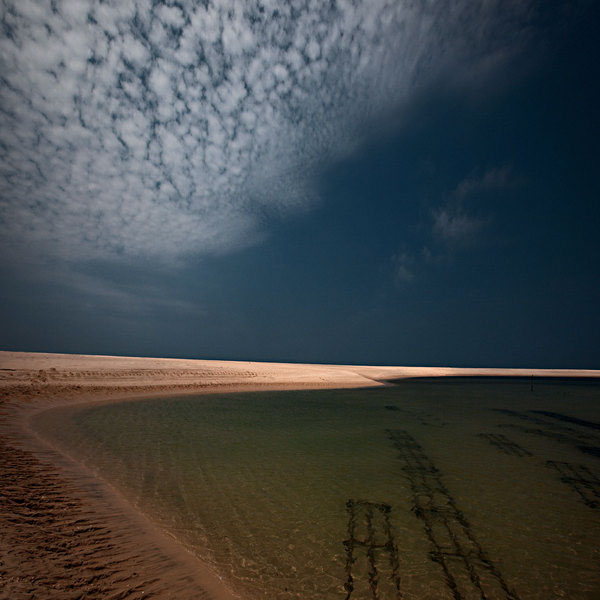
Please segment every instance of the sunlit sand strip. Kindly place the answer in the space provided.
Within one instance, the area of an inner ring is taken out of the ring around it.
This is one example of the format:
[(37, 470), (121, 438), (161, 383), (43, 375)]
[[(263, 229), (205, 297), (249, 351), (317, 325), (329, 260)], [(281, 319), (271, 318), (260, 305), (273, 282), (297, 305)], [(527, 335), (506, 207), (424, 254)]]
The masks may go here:
[(418, 377), (471, 376), (600, 377), (600, 372), (587, 370), (482, 369), (346, 366), (116, 357), (0, 352), (0, 531), (0, 598), (78, 598), (86, 595), (107, 598), (185, 598), (224, 599), (234, 597), (219, 577), (122, 499), (117, 492), (73, 460), (54, 450), (28, 428), (29, 418), (37, 412), (59, 406), (159, 396), (237, 391), (365, 387), (385, 384), (396, 379)]

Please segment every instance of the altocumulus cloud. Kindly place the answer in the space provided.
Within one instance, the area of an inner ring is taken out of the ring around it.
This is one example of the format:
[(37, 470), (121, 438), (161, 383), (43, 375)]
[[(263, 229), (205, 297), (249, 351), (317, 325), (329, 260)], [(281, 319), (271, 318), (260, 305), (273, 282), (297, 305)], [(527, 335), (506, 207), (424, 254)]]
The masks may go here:
[(0, 205), (1, 239), (5, 255), (25, 252), (77, 260), (143, 256), (166, 257), (229, 251), (259, 239), (264, 216), (293, 214), (318, 200), (314, 179), (320, 165), (350, 153), (372, 130), (435, 78), (465, 80), (465, 73), (481, 73), (522, 48), (526, 29), (515, 26), (526, 21), (530, 7), (526, 2), (463, 1), (415, 2), (394, 0), (276, 1), (160, 2), (152, 1), (4, 0), (1, 7), (0, 76)]

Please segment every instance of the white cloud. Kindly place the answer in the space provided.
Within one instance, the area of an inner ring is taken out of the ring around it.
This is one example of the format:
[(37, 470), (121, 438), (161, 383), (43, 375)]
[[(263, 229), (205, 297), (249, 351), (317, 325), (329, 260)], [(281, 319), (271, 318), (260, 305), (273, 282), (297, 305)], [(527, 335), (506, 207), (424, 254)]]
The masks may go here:
[[(283, 214), (307, 208), (317, 199), (312, 178), (326, 158), (343, 156), (358, 144), (375, 119), (409, 100), (413, 92), (436, 76), (469, 73), (492, 57), (521, 46), (523, 33), (515, 25), (528, 9), (527, 1), (486, 2), (412, 3), (389, 0), (273, 3), (236, 0), (167, 3), (79, 0), (48, 2), (4, 1), (0, 50), (0, 200), (0, 241), (4, 252), (34, 251), (72, 260), (126, 256), (175, 256), (229, 251), (259, 238), (258, 216), (270, 211)], [(450, 237), (475, 226), (465, 216), (439, 213), (437, 229)], [(465, 182), (457, 195), (470, 193), (476, 184)]]
[(482, 220), (467, 214), (463, 209), (446, 206), (433, 211), (433, 231), (436, 236), (446, 242), (453, 242), (464, 241), (474, 235), (480, 229), (483, 224)]
[(164, 25), (173, 26), (171, 27), (179, 28), (183, 27), (185, 23), (185, 16), (180, 7), (175, 6), (159, 5), (155, 12), (155, 17)]
[(410, 254), (403, 252), (392, 256), (392, 260), (393, 278), (396, 283), (402, 285), (411, 282), (414, 278), (414, 259)]
[(459, 199), (463, 199), (469, 196), (477, 193), (494, 189), (502, 189), (514, 185), (515, 181), (511, 176), (510, 169), (506, 166), (490, 168), (481, 175), (471, 175), (460, 182), (454, 190), (453, 195)]
[(432, 229), (434, 236), (439, 240), (447, 243), (464, 242), (472, 239), (485, 224), (485, 220), (472, 214), (465, 206), (473, 205), (478, 199), (480, 195), (494, 191), (503, 190), (516, 185), (518, 181), (513, 175), (509, 166), (505, 166), (489, 168), (481, 174), (475, 172), (461, 180), (452, 191), (444, 204), (432, 210)]
[(320, 47), (318, 43), (315, 39), (310, 39), (305, 48), (305, 52), (308, 57), (311, 61), (315, 61), (320, 55)]

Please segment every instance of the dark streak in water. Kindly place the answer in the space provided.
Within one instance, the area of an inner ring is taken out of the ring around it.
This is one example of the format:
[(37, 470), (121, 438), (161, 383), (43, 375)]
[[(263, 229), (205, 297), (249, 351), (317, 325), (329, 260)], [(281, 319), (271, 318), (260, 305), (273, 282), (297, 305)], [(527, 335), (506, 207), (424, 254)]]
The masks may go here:
[(561, 481), (566, 484), (578, 494), (586, 505), (592, 508), (596, 508), (600, 507), (600, 480), (597, 475), (585, 466), (561, 461), (547, 461), (546, 465), (559, 473)]
[(486, 440), (491, 444), (495, 446), (502, 452), (506, 454), (521, 457), (528, 456), (532, 456), (532, 453), (515, 442), (509, 439), (505, 436), (501, 434), (487, 433), (480, 433), (479, 436)]
[(581, 452), (600, 458), (600, 447), (596, 446), (577, 446), (577, 447)]
[(581, 452), (593, 456), (600, 457), (600, 448), (595, 446), (589, 446), (580, 444), (584, 440), (581, 440), (576, 437), (553, 431), (547, 431), (540, 428), (532, 428), (510, 423), (512, 424), (499, 424), (497, 427), (509, 428), (526, 433), (545, 437), (546, 438), (551, 439), (559, 443), (563, 443), (571, 445), (578, 449)]
[(600, 430), (600, 424), (595, 422), (589, 421), (575, 417), (570, 416), (550, 411), (540, 410), (534, 410), (530, 412), (539, 414), (559, 420), (570, 423), (585, 427), (591, 428), (596, 430)]
[[(560, 423), (555, 423), (546, 419), (535, 416), (532, 413), (537, 411), (529, 411), (529, 413), (506, 409), (501, 409), (495, 408), (494, 411), (511, 417), (526, 421), (541, 427), (535, 430), (528, 430), (529, 433), (539, 433), (548, 437), (553, 437), (559, 441), (564, 441), (572, 443), (576, 445), (582, 444), (587, 445), (598, 441), (597, 435), (587, 432), (583, 432), (579, 430)], [(552, 432), (547, 430), (552, 428)]]

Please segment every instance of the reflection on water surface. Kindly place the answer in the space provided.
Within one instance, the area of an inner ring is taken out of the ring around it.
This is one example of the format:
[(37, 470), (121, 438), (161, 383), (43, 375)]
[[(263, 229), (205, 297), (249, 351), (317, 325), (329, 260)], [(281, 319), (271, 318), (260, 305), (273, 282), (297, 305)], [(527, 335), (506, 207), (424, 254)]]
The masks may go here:
[(600, 386), (591, 382), (536, 381), (532, 392), (529, 381), (509, 380), (409, 381), (392, 387), (369, 390), (253, 393), (151, 400), (85, 408), (53, 410), (37, 418), (36, 427), (75, 454), (124, 491), (126, 495), (212, 565), (244, 598), (363, 599), (580, 598), (600, 598)]

